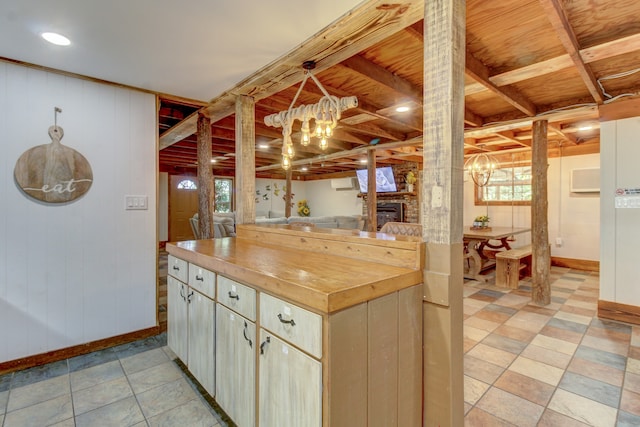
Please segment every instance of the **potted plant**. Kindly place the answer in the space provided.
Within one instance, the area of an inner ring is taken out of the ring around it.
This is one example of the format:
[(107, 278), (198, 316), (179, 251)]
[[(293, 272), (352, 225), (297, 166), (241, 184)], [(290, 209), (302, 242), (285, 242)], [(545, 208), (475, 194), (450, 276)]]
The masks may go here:
[(409, 171), (405, 177), (405, 181), (407, 184), (407, 191), (409, 192), (413, 192), (414, 190), (414, 185), (417, 180), (417, 179), (413, 171)]
[(477, 216), (474, 220), (473, 227), (476, 228), (486, 228), (488, 227), (488, 223), (491, 219), (486, 215), (479, 215), (481, 216)]

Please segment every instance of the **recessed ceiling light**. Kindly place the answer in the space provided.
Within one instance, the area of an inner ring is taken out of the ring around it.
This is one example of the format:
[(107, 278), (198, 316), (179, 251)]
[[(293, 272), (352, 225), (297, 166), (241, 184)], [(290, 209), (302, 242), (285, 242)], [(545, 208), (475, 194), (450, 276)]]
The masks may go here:
[(304, 172), (308, 171), (308, 168), (305, 166), (301, 168), (301, 171), (305, 171)]
[(578, 128), (579, 131), (585, 131), (592, 130), (593, 128), (593, 126), (591, 125), (584, 125)]
[(258, 148), (262, 149), (266, 149), (270, 147), (269, 146), (268, 144), (261, 143), (263, 144), (258, 144)]
[(51, 43), (56, 45), (63, 46), (67, 46), (71, 44), (70, 40), (66, 37), (60, 34), (51, 32), (45, 32), (41, 34), (42, 38)]
[(367, 159), (361, 159), (360, 162), (361, 164), (365, 164), (368, 163)]
[(396, 108), (396, 112), (406, 112), (410, 110), (411, 109), (407, 106), (401, 106)]
[(212, 163), (216, 163), (217, 161), (217, 160), (213, 158), (209, 161)]

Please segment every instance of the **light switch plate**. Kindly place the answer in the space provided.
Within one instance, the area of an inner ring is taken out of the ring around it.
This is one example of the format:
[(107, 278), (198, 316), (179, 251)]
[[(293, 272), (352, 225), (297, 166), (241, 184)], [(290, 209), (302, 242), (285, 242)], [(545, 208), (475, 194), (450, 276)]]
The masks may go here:
[(125, 210), (148, 210), (148, 197), (145, 195), (125, 195)]

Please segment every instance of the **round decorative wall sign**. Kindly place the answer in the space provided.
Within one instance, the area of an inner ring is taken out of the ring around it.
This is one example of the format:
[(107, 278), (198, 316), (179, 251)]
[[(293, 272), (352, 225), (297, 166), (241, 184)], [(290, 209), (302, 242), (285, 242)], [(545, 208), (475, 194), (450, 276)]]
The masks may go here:
[(55, 125), (48, 128), (48, 133), (52, 140), (50, 144), (36, 146), (24, 152), (17, 161), (14, 171), (15, 181), (25, 194), (37, 200), (49, 203), (62, 203), (72, 201), (82, 196), (90, 189), (93, 179), (91, 166), (84, 156), (75, 150), (60, 143), (64, 133), (61, 127)]

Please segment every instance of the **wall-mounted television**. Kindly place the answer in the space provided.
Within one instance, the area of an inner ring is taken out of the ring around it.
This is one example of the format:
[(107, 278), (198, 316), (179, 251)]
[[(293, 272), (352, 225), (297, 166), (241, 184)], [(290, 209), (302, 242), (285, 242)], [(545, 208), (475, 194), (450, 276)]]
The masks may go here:
[[(380, 167), (376, 169), (376, 192), (396, 192), (397, 189), (393, 172), (392, 167)], [(361, 193), (366, 193), (368, 190), (368, 169), (362, 169), (360, 170), (356, 170), (356, 175), (358, 180)]]

